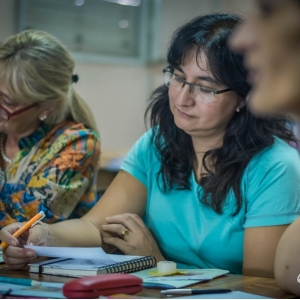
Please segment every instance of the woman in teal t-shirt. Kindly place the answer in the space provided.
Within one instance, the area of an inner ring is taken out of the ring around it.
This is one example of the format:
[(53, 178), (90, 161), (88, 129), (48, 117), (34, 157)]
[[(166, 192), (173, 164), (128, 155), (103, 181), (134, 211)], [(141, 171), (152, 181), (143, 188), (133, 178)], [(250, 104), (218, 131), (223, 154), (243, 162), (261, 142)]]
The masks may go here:
[[(163, 70), (165, 84), (154, 92), (149, 109), (152, 128), (135, 145), (127, 156), (120, 172), (96, 206), (83, 219), (66, 221), (57, 224), (37, 226), (31, 229), (29, 236), (22, 236), (26, 243), (66, 246), (101, 246), (111, 252), (116, 247), (129, 255), (154, 255), (158, 261), (168, 259), (176, 261), (180, 267), (201, 268), (218, 268), (227, 269), (231, 272), (257, 276), (273, 276), (274, 252), (279, 239), (285, 229), (300, 213), (300, 187), (294, 186), (294, 181), (300, 181), (300, 162), (297, 152), (285, 142), (293, 139), (292, 133), (286, 128), (285, 118), (264, 119), (253, 116), (248, 110), (245, 100), (250, 88), (246, 80), (247, 75), (242, 63), (242, 58), (229, 50), (227, 44), (228, 38), (240, 20), (236, 16), (224, 14), (214, 14), (199, 17), (184, 25), (175, 32), (168, 53), (168, 66)], [(34, 251), (10, 246), (4, 252), (4, 260), (13, 268), (19, 268), (35, 257)], [(0, 239), (17, 247), (17, 240), (11, 236), (19, 225), (9, 225), (0, 232)]]

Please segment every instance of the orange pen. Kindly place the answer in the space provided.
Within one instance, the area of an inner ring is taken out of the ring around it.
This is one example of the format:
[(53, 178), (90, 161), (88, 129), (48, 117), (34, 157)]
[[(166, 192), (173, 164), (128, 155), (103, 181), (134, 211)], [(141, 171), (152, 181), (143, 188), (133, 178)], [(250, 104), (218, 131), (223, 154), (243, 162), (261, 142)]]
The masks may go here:
[[(18, 237), (24, 232), (31, 227), (33, 227), (38, 221), (42, 220), (45, 216), (44, 212), (42, 211), (37, 214), (31, 219), (27, 222), (21, 227), (13, 234), (14, 237)], [(10, 245), (5, 242), (2, 242), (0, 246), (0, 249), (4, 250), (5, 249)]]

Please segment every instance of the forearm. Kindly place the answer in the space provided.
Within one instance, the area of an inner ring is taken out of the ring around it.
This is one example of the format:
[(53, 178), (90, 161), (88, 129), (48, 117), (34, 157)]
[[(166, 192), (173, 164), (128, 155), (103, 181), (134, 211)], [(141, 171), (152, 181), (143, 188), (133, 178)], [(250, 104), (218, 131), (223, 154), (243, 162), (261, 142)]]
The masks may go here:
[(47, 240), (47, 245), (50, 246), (73, 247), (101, 247), (102, 245), (100, 233), (96, 226), (88, 220), (84, 219), (74, 219), (50, 225), (46, 225), (48, 233)]
[[(140, 216), (143, 215), (145, 209), (147, 196), (147, 191), (144, 185), (128, 173), (120, 171), (120, 172), (101, 199), (85, 216), (80, 219), (74, 219), (61, 222), (51, 225), (46, 225), (49, 231), (48, 234), (47, 245), (56, 246), (82, 246), (87, 247), (96, 246), (100, 246), (108, 252), (111, 252), (114, 248), (103, 243), (101, 235), (103, 232), (102, 226), (107, 224), (106, 217), (122, 214), (129, 211)], [(123, 225), (121, 231), (125, 228)]]
[(300, 283), (297, 282), (297, 279), (300, 273), (300, 241), (299, 237), (300, 225), (300, 217), (296, 221), (289, 226), (281, 238), (277, 248), (274, 267), (275, 277), (280, 288), (284, 290), (295, 294), (299, 296), (300, 294)]
[(243, 269), (243, 275), (252, 276), (274, 278), (274, 266), (275, 254), (278, 243), (281, 237), (285, 231), (288, 225), (281, 225), (279, 226), (264, 226), (260, 227), (246, 228), (244, 238), (244, 246)]

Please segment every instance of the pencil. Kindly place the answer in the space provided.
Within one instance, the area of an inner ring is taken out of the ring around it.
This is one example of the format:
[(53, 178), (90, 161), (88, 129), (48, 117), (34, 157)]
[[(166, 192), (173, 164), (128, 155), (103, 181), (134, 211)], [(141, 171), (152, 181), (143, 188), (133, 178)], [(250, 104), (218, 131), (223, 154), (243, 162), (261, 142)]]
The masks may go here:
[(175, 289), (163, 290), (162, 289), (161, 294), (174, 295), (194, 295), (207, 294), (211, 294), (228, 293), (233, 291), (230, 289), (198, 289), (188, 288), (186, 289)]
[[(28, 229), (34, 225), (35, 223), (43, 218), (44, 218), (45, 215), (43, 211), (42, 211), (37, 214), (31, 219), (27, 222), (14, 233), (13, 236), (17, 238), (18, 237)], [(9, 246), (6, 242), (2, 242), (0, 246), (0, 249), (4, 250), (5, 249)]]

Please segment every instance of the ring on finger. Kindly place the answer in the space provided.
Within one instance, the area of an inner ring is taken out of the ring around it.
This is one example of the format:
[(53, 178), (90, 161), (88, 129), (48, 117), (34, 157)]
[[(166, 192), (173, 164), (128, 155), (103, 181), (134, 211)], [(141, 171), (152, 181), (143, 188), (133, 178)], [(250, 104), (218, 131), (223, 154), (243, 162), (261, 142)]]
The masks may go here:
[(126, 228), (124, 228), (121, 233), (121, 235), (123, 238), (127, 235), (129, 234), (129, 230)]

